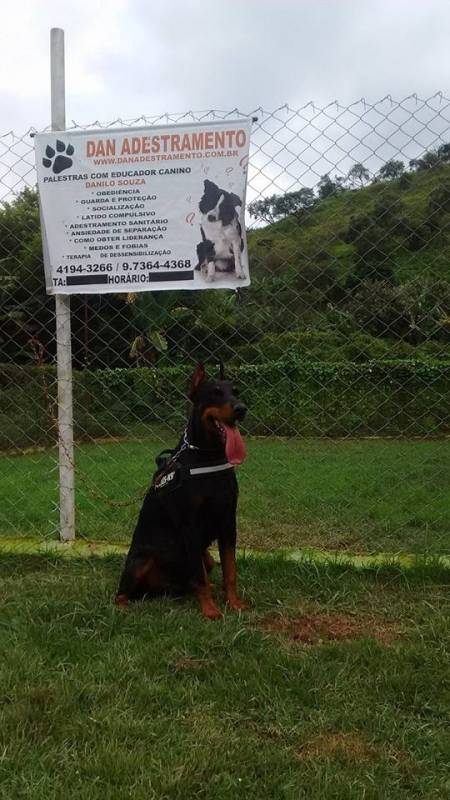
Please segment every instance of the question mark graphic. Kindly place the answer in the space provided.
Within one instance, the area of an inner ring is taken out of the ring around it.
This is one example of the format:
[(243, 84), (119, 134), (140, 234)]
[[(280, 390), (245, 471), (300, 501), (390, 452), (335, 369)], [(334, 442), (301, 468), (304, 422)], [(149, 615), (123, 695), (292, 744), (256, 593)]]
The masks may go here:
[(205, 174), (208, 174), (209, 170), (209, 167), (205, 166), (203, 166), (203, 170)]
[(190, 224), (191, 226), (193, 225), (193, 221), (195, 217), (195, 212), (190, 212), (190, 213), (186, 215), (186, 222)]
[(231, 174), (232, 170), (233, 172), (233, 167), (229, 167), (225, 170), (227, 175)]
[(189, 204), (191, 202), (192, 198), (193, 197), (189, 196), (187, 198), (186, 196), (186, 200)]
[(246, 170), (249, 162), (249, 158), (247, 154), (240, 159), (239, 163), (243, 170), (244, 171)]

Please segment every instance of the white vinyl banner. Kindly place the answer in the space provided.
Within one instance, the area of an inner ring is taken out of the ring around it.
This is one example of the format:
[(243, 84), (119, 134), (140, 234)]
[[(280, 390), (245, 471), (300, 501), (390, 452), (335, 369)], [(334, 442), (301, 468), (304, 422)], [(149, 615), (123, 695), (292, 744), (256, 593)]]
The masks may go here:
[(251, 119), (241, 119), (197, 124), (137, 128), (49, 132), (35, 135), (35, 151), (40, 201), (47, 293), (52, 294), (131, 292), (177, 289), (236, 288), (250, 284), (244, 216)]

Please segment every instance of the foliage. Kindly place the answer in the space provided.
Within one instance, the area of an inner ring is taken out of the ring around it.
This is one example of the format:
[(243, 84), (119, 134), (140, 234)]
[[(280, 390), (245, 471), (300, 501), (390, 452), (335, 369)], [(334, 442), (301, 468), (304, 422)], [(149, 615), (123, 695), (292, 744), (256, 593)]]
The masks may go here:
[(349, 171), (347, 178), (351, 185), (354, 186), (358, 184), (361, 187), (369, 180), (370, 176), (369, 172), (364, 166), (364, 165), (358, 162), (353, 165)]
[(275, 195), (255, 201), (249, 204), (248, 210), (251, 217), (258, 219), (270, 224), (280, 219), (284, 218), (301, 210), (311, 208), (315, 202), (314, 190), (306, 187), (293, 192), (289, 192), (283, 195)]
[[(435, 434), (449, 432), (448, 396), (450, 391), (450, 361), (433, 353), (418, 360), (408, 350), (401, 359), (387, 358), (383, 352), (378, 359), (347, 361), (352, 349), (335, 361), (311, 360), (311, 354), (291, 344), (279, 359), (252, 364), (242, 363), (229, 367), (251, 410), (245, 424), (246, 430), (259, 434), (333, 436), (370, 434), (381, 431), (390, 434)], [(150, 424), (167, 424), (180, 429), (188, 411), (186, 393), (190, 367), (143, 368), (130, 369), (85, 370), (74, 373), (75, 413), (75, 433), (77, 438), (111, 435), (127, 435)], [(54, 416), (56, 384), (54, 368), (16, 367), (12, 365), (0, 368), (0, 450), (51, 442), (55, 439)], [(353, 343), (353, 353), (358, 343), (356, 339)]]
[(328, 173), (320, 177), (318, 184), (317, 189), (319, 199), (322, 200), (339, 194), (345, 191), (344, 180), (342, 177), (335, 176), (334, 182), (330, 177)]
[[(364, 165), (354, 164), (348, 181), (366, 186), (348, 191), (342, 178), (323, 175), (314, 191), (306, 186), (282, 196), (275, 195), (250, 205), (250, 211), (271, 224), (249, 231), (248, 237), (252, 287), (244, 292), (186, 291), (72, 297), (73, 354), (75, 368), (168, 367), (201, 359), (232, 361), (236, 353), (239, 362), (267, 337), (290, 333), (300, 338), (313, 330), (329, 332), (322, 354), (317, 347), (312, 359), (343, 358), (358, 361), (380, 353), (406, 355), (408, 347), (423, 347), (426, 339), (443, 344), (448, 341), (448, 287), (450, 272), (450, 145), (439, 147), (437, 163), (432, 151), (421, 158), (428, 167), (402, 173), (402, 162), (391, 159), (379, 171), (376, 181), (368, 185)], [(0, 363), (34, 363), (36, 355), (32, 340), (41, 347), (46, 363), (53, 362), (55, 354), (53, 298), (45, 296), (37, 195), (28, 189), (0, 210)], [(349, 348), (333, 342), (337, 316), (344, 325)], [(358, 356), (356, 342), (361, 342), (362, 351)]]
[(405, 168), (403, 162), (399, 160), (390, 159), (381, 167), (378, 173), (379, 179), (385, 179), (389, 180), (396, 179), (400, 178), (403, 173)]

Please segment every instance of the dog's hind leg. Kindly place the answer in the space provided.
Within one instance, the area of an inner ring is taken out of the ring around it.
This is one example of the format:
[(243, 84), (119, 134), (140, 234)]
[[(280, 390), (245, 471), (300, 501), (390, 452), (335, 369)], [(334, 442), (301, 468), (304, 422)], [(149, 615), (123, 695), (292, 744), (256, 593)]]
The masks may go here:
[(142, 598), (147, 594), (154, 595), (163, 594), (171, 590), (171, 586), (167, 576), (164, 572), (155, 562), (154, 557), (147, 555), (133, 557), (127, 561), (120, 581), (115, 600), (115, 604), (119, 607), (126, 607), (129, 601)]
[(127, 606), (130, 600), (133, 600), (143, 596), (144, 592), (141, 584), (142, 580), (150, 569), (152, 565), (152, 559), (143, 557), (128, 557), (123, 571), (120, 580), (115, 599), (115, 604), (122, 608)]

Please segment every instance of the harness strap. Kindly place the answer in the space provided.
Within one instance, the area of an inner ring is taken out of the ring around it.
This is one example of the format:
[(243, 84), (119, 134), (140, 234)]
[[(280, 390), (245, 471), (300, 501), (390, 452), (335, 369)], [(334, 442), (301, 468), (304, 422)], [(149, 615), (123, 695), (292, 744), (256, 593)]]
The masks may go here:
[(155, 490), (165, 489), (172, 490), (181, 485), (187, 478), (217, 473), (234, 468), (234, 465), (228, 462), (216, 464), (194, 467), (187, 465), (181, 465), (178, 460), (184, 451), (189, 450), (201, 451), (203, 449), (189, 443), (187, 426), (186, 425), (180, 445), (177, 450), (163, 450), (156, 458), (156, 462), (158, 469), (157, 473), (153, 477), (152, 485)]
[(191, 467), (189, 471), (192, 476), (198, 475), (202, 475), (210, 473), (214, 473), (229, 469), (233, 469), (234, 465), (230, 463), (219, 464), (219, 465), (192, 468)]

